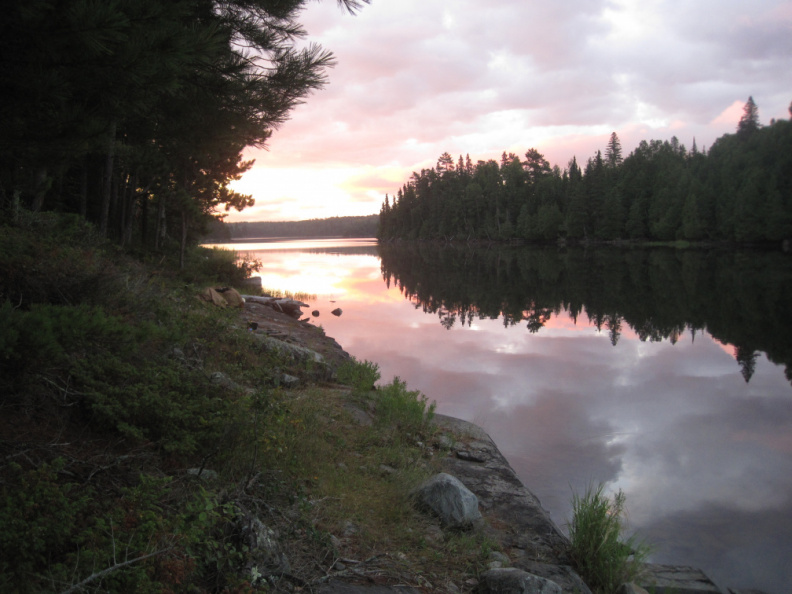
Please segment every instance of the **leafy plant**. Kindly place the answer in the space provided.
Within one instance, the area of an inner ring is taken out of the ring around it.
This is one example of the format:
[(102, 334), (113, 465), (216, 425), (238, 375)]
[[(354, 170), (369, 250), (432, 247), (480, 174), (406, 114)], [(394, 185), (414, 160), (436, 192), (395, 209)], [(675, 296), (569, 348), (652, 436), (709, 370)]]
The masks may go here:
[(377, 424), (387, 426), (393, 426), (400, 429), (402, 433), (420, 433), (428, 428), (434, 415), (436, 403), (429, 403), (427, 397), (418, 391), (407, 390), (406, 383), (395, 376), (392, 382), (380, 388), (376, 402), (377, 414)]
[(361, 362), (351, 356), (350, 359), (341, 365), (337, 371), (337, 378), (339, 382), (352, 386), (354, 394), (363, 394), (373, 389), (376, 382), (380, 379), (379, 364), (366, 360)]
[(652, 549), (645, 543), (636, 540), (634, 536), (625, 539), (623, 534), (625, 527), (624, 510), (625, 496), (621, 489), (611, 498), (604, 494), (604, 484), (595, 488), (590, 486), (583, 496), (573, 493), (573, 519), (569, 526), (571, 545), (571, 557), (578, 572), (595, 594), (609, 594), (615, 591), (622, 583), (632, 581), (640, 574), (643, 564)]

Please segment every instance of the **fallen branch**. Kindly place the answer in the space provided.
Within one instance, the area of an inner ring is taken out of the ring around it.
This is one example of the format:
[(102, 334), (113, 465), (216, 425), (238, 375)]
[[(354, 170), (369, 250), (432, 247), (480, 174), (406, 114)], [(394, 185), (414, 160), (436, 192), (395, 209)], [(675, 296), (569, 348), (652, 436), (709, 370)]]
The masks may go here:
[(122, 568), (144, 560), (161, 554), (173, 548), (171, 547), (137, 557), (133, 559), (118, 563), (101, 571), (95, 573), (89, 576), (79, 583), (72, 586), (66, 590), (63, 591), (59, 594), (70, 594), (81, 589), (86, 585), (109, 574)]

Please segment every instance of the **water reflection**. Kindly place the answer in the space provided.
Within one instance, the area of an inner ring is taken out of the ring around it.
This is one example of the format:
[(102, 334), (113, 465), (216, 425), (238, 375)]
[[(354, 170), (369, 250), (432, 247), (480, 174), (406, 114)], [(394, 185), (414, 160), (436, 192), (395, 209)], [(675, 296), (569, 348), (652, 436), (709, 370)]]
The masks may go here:
[[(569, 514), (570, 487), (580, 492), (588, 483), (604, 481), (626, 492), (632, 526), (658, 546), (656, 561), (699, 565), (723, 587), (757, 587), (776, 594), (786, 591), (792, 572), (787, 566), (792, 547), (792, 389), (784, 372), (790, 360), (789, 261), (775, 255), (659, 252), (557, 252), (553, 250), (446, 250), (427, 246), (398, 251), (391, 247), (382, 248), (381, 259), (369, 253), (343, 255), (323, 245), (324, 251), (286, 251), (261, 253), (272, 288), (290, 290), (305, 285), (318, 296), (310, 305), (321, 312), (318, 322), (354, 356), (379, 362), (385, 381), (397, 375), (438, 402), (438, 411), (478, 423), (491, 434), (520, 476), (562, 526)], [(340, 319), (328, 314), (335, 306), (344, 309)]]

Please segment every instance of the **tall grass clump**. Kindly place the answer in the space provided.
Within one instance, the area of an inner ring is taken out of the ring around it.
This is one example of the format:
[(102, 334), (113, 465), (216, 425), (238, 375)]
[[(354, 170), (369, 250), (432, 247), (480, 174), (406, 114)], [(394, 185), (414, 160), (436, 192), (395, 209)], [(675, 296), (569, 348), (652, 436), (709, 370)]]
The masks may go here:
[(590, 486), (583, 496), (573, 493), (573, 518), (569, 526), (571, 545), (571, 556), (576, 569), (582, 578), (595, 594), (611, 594), (623, 583), (632, 581), (640, 574), (643, 564), (651, 551), (647, 544), (637, 541), (634, 537), (624, 538), (625, 522), (624, 513), (625, 494), (620, 490), (611, 498), (603, 493), (604, 485), (600, 484), (597, 488)]

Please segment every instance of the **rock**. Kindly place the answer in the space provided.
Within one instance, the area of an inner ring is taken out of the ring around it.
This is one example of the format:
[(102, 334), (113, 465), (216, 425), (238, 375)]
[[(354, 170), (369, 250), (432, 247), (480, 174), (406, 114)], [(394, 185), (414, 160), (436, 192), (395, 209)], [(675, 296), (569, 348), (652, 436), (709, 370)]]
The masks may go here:
[(311, 312), (313, 317), (319, 317), (320, 313), (319, 310), (314, 310)]
[(492, 562), (496, 562), (501, 563), (500, 567), (506, 567), (510, 565), (511, 561), (509, 557), (501, 552), (494, 551), (489, 554), (489, 560)]
[(343, 534), (344, 537), (350, 537), (355, 535), (359, 533), (359, 526), (351, 521), (348, 520), (344, 522)]
[(645, 573), (636, 581), (646, 590), (658, 594), (722, 594), (720, 589), (701, 570), (691, 567), (654, 564), (644, 564)]
[(478, 508), (478, 499), (468, 488), (452, 475), (445, 473), (440, 473), (431, 478), (416, 489), (413, 494), (420, 506), (430, 510), (438, 516), (443, 524), (448, 527), (468, 527), (482, 517)]
[(228, 288), (221, 291), (219, 289), (218, 291), (226, 302), (230, 307), (235, 307), (240, 308), (244, 306), (245, 302), (244, 298), (239, 294), (239, 292), (232, 288)]
[(228, 305), (226, 301), (221, 294), (212, 288), (207, 288), (200, 294), (200, 298), (206, 301), (211, 303), (216, 306), (221, 307), (225, 307)]
[(475, 451), (471, 452), (466, 450), (461, 450), (456, 452), (457, 457), (462, 460), (475, 462), (480, 463), (486, 462), (487, 457), (480, 453)]
[(281, 385), (286, 388), (292, 388), (298, 385), (300, 381), (298, 377), (284, 373), (281, 375), (280, 382)]
[(364, 584), (350, 583), (339, 580), (332, 580), (322, 585), (316, 590), (317, 594), (420, 594), (419, 590), (408, 586), (392, 586), (373, 584)]
[(444, 457), (442, 461), (443, 470), (459, 478), (478, 498), (480, 509), (486, 510), (487, 522), (483, 528), (486, 534), (496, 542), (502, 551), (509, 551), (512, 566), (556, 583), (564, 592), (577, 592), (581, 594), (591, 594), (589, 589), (571, 567), (568, 555), (569, 541), (555, 524), (534, 494), (524, 486), (492, 440), (481, 428), (471, 423), (436, 413), (434, 420), (441, 431), (451, 433), (454, 439), (454, 449), (467, 449), (486, 459), (484, 463), (473, 463), (454, 456)]
[(254, 332), (253, 336), (265, 349), (275, 351), (288, 356), (297, 361), (310, 364), (312, 369), (317, 376), (328, 378), (332, 376), (333, 372), (320, 353), (307, 348), (291, 344), (284, 341), (260, 334)]
[(210, 376), (210, 382), (214, 385), (226, 389), (233, 390), (238, 388), (238, 385), (232, 380), (225, 373), (221, 372), (213, 372)]
[(397, 473), (397, 470), (391, 466), (384, 464), (380, 464), (379, 469), (380, 473), (382, 476), (386, 476), (393, 475)]
[(343, 313), (341, 308), (337, 308), (333, 310), (332, 309), (331, 314), (335, 316), (340, 317), (342, 314)]
[(591, 594), (591, 591), (576, 572), (570, 566), (547, 563), (544, 563), (524, 558), (514, 562), (514, 566), (533, 575), (543, 578), (559, 585), (564, 592), (574, 592), (578, 594)]
[(481, 575), (477, 590), (478, 594), (562, 594), (562, 589), (558, 584), (546, 579), (515, 568), (501, 568), (488, 570)]
[(248, 548), (248, 560), (245, 566), (246, 571), (250, 577), (251, 584), (255, 586), (270, 577), (277, 577), (284, 573), (290, 573), (291, 569), (288, 560), (281, 550), (276, 533), (257, 518), (237, 503), (237, 519), (241, 543)]

